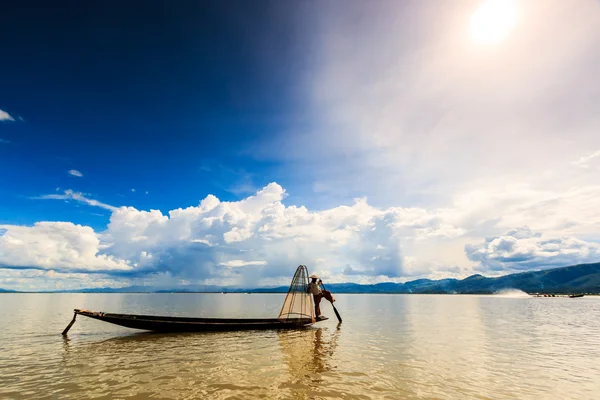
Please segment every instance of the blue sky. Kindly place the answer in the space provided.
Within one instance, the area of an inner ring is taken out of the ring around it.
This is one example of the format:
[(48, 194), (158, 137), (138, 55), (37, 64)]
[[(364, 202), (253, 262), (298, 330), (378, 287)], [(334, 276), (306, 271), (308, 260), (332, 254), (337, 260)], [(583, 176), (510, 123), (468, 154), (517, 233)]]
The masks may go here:
[(600, 152), (600, 84), (596, 78), (600, 52), (600, 9), (596, 0), (509, 2), (469, 0), (448, 2), (426, 2), (266, 2), (106, 2), (84, 5), (79, 2), (5, 4), (2, 9), (0, 83), (0, 287), (30, 290), (98, 286), (211, 284), (258, 285), (285, 283), (294, 267), (304, 263), (331, 281), (369, 282), (468, 275), (475, 272), (495, 274), (599, 260), (600, 220), (596, 217)]
[[(245, 150), (251, 142), (278, 135), (290, 123), (302, 123), (302, 109), (298, 105), (293, 81), (303, 66), (298, 56), (303, 38), (292, 36), (283, 29), (294, 10), (268, 10), (268, 3), (251, 7), (242, 2), (225, 5), (189, 2), (174, 9), (158, 2), (124, 6), (115, 2), (90, 7), (74, 3), (30, 8), (26, 4), (9, 6), (3, 13), (12, 22), (3, 25), (4, 46), (1, 109), (25, 120), (2, 124), (2, 137), (12, 145), (3, 147), (2, 169), (12, 171), (2, 176), (1, 186), (8, 191), (1, 216), (2, 221), (31, 223), (39, 219), (77, 218), (77, 222), (98, 226), (106, 221), (83, 214), (75, 216), (68, 206), (44, 205), (44, 209), (20, 198), (53, 192), (57, 186), (91, 193), (112, 204), (169, 209), (196, 202), (209, 192), (225, 199), (235, 199), (276, 178), (270, 163), (255, 160)], [(80, 170), (83, 176), (80, 180), (65, 173), (72, 169)]]

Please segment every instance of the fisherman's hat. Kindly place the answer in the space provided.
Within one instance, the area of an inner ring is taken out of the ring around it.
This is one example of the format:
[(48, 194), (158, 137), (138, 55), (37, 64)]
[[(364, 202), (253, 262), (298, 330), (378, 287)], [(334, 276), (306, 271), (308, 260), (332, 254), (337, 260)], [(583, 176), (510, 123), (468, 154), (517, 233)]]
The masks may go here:
[(312, 275), (308, 278), (314, 279), (318, 279), (319, 277), (315, 274)]

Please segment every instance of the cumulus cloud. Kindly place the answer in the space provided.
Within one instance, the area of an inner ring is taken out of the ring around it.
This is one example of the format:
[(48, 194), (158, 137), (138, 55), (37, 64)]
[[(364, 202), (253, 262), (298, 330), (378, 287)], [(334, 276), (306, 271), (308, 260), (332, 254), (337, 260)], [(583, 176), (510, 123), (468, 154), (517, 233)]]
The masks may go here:
[(72, 169), (68, 171), (68, 174), (77, 177), (82, 177), (83, 175), (80, 171)]
[(113, 211), (118, 208), (87, 197), (81, 192), (76, 192), (70, 189), (64, 191), (64, 194), (52, 194), (44, 195), (34, 198), (37, 199), (43, 199), (66, 200), (73, 200), (84, 203), (88, 205), (103, 208), (108, 210)]
[(100, 252), (101, 244), (97, 234), (92, 228), (67, 222), (39, 222), (30, 227), (24, 226), (0, 225), (0, 229), (4, 229), (5, 233), (0, 238), (0, 265), (6, 268), (26, 268), (67, 271), (127, 271), (133, 268), (128, 262)]
[(502, 235), (485, 239), (483, 243), (465, 246), (465, 252), (470, 260), (480, 263), (480, 269), (486, 271), (500, 271), (504, 272), (519, 271), (535, 268), (546, 268), (590, 262), (597, 262), (600, 257), (600, 244), (586, 241), (571, 236), (553, 237), (548, 237), (538, 232), (533, 232), (529, 227), (523, 227), (506, 232)]
[(232, 202), (223, 202), (210, 194), (196, 206), (172, 210), (166, 215), (157, 210), (144, 211), (131, 207), (113, 207), (88, 198), (82, 194), (69, 190), (62, 194), (52, 194), (40, 197), (46, 199), (70, 199), (105, 208), (112, 212), (107, 229), (101, 232), (68, 223), (41, 222), (32, 227), (2, 226), (6, 231), (0, 242), (1, 265), (12, 267), (54, 269), (63, 272), (84, 270), (98, 273), (123, 275), (125, 270), (129, 277), (163, 276), (197, 282), (227, 282), (233, 284), (262, 284), (266, 281), (288, 280), (298, 264), (306, 264), (325, 277), (341, 277), (347, 272), (357, 278), (387, 279), (414, 276), (414, 262), (403, 254), (403, 241), (420, 238), (445, 238), (461, 234), (462, 230), (453, 227), (445, 218), (443, 212), (428, 212), (420, 209), (402, 208), (381, 209), (372, 206), (364, 199), (356, 199), (353, 204), (317, 211), (309, 211), (306, 207), (286, 206), (283, 202), (288, 194), (279, 184), (271, 183), (251, 196)]
[[(374, 207), (364, 198), (355, 199), (352, 204), (314, 211), (302, 206), (284, 205), (287, 193), (278, 183), (272, 183), (240, 201), (225, 202), (210, 194), (195, 206), (171, 210), (165, 214), (158, 210), (139, 210), (133, 207), (116, 207), (98, 202), (81, 193), (68, 190), (63, 194), (52, 194), (40, 197), (46, 199), (71, 199), (111, 211), (110, 221), (105, 230), (96, 233), (92, 228), (65, 222), (40, 222), (31, 227), (0, 225), (0, 264), (7, 268), (51, 270), (62, 273), (97, 274), (103, 281), (136, 282), (158, 285), (187, 283), (245, 285), (285, 284), (298, 264), (305, 264), (328, 281), (352, 281), (366, 283), (394, 280), (399, 281), (421, 277), (437, 278), (467, 276), (477, 270), (493, 273), (518, 271), (597, 260), (600, 256), (600, 245), (571, 235), (543, 234), (528, 228), (509, 229), (480, 243), (480, 210), (471, 203), (457, 201), (453, 209), (428, 209), (413, 207)], [(520, 209), (507, 206), (505, 211), (517, 214), (497, 219), (484, 230), (490, 231), (515, 218)]]
[(0, 121), (9, 121), (13, 122), (16, 120), (8, 113), (0, 109)]

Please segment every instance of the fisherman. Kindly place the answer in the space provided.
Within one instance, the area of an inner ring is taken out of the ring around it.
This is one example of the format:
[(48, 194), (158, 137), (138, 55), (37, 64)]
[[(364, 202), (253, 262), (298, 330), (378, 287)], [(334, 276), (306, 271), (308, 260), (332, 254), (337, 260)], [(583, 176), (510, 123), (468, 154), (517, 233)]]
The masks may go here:
[(320, 304), (321, 299), (324, 298), (333, 303), (335, 300), (330, 292), (326, 290), (321, 288), (322, 280), (316, 275), (314, 274), (309, 277), (311, 280), (308, 285), (308, 293), (313, 294), (315, 305), (315, 312), (317, 318), (321, 317)]

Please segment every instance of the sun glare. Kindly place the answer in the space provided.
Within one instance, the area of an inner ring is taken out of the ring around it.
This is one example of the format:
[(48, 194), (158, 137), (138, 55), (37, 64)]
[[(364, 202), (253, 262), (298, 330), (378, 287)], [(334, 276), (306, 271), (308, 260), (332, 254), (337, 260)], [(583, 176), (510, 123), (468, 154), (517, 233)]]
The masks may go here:
[(471, 18), (471, 33), (475, 41), (485, 44), (490, 44), (499, 42), (506, 38), (516, 23), (517, 16), (515, 4), (513, 0), (485, 0), (473, 14)]

